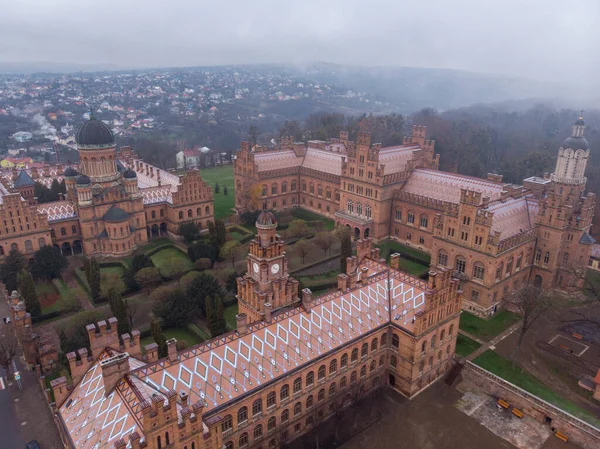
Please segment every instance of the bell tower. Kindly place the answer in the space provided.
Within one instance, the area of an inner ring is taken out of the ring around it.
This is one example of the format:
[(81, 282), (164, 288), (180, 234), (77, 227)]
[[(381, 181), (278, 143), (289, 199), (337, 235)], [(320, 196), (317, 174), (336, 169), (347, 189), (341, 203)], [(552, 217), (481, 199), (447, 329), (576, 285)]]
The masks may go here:
[(258, 234), (250, 243), (247, 259), (247, 272), (244, 276), (237, 279), (239, 309), (240, 313), (246, 313), (249, 323), (263, 319), (268, 319), (268, 315), (273, 311), (292, 304), (298, 301), (298, 287), (299, 283), (296, 279), (289, 277), (288, 268), (288, 262), (284, 248), (284, 242), (276, 232), (277, 222), (273, 213), (265, 211), (260, 214), (256, 222)]

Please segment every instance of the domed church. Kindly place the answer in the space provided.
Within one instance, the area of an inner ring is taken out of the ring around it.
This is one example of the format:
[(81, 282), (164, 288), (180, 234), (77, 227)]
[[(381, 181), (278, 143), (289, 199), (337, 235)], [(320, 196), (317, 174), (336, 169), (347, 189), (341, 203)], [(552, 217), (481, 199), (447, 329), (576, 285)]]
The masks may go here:
[[(118, 152), (113, 133), (107, 125), (93, 115), (77, 129), (76, 140), (80, 161), (78, 167), (46, 166), (41, 174), (36, 168), (24, 169), (17, 173), (3, 173), (0, 179), (0, 215), (27, 217), (27, 224), (4, 229), (0, 237), (0, 257), (15, 248), (29, 257), (42, 246), (50, 243), (59, 248), (66, 255), (77, 253), (100, 257), (125, 257), (154, 237), (176, 234), (181, 223), (192, 221), (204, 230), (214, 218), (213, 194), (211, 188), (202, 179), (198, 170), (189, 170), (182, 175), (166, 172), (138, 159), (131, 147), (121, 147)], [(66, 182), (67, 196), (59, 201), (37, 204), (33, 187), (37, 181), (49, 187), (54, 179)]]

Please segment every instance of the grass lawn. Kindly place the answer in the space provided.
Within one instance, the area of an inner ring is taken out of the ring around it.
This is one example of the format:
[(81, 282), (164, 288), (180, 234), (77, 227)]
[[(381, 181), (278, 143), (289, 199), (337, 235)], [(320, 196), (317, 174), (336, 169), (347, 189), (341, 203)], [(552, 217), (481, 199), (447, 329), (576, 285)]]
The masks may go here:
[(531, 393), (565, 411), (595, 426), (600, 428), (600, 420), (594, 416), (594, 414), (582, 408), (561, 396), (553, 391), (546, 385), (530, 373), (517, 366), (513, 367), (510, 361), (490, 350), (487, 350), (473, 361), (475, 364), (495, 374), (513, 384)]
[(56, 287), (50, 282), (39, 282), (39, 281), (35, 283), (35, 287), (36, 293), (39, 296), (37, 297), (49, 295), (56, 294), (58, 293)]
[[(214, 202), (215, 218), (225, 218), (231, 215), (231, 210), (235, 205), (234, 177), (233, 168), (233, 164), (217, 167), (200, 169), (200, 173), (204, 181), (213, 188)], [(214, 193), (214, 188), (216, 183), (218, 183), (220, 188), (220, 193)], [(223, 187), (226, 185), (228, 189), (228, 195), (223, 195)]]
[(239, 312), (238, 311), (238, 305), (237, 303), (235, 304), (230, 306), (224, 309), (224, 317), (227, 323), (227, 328), (228, 330), (232, 330), (236, 329), (236, 316)]
[(492, 318), (488, 320), (483, 319), (464, 311), (463, 312), (460, 319), (460, 329), (482, 340), (489, 341), (520, 320), (517, 314), (503, 310), (499, 312)]
[(600, 289), (600, 273), (590, 269), (586, 272), (584, 289), (583, 291), (589, 299), (596, 299), (593, 293), (592, 289)]
[(297, 219), (301, 219), (309, 222), (314, 221), (323, 222), (325, 230), (334, 230), (335, 224), (333, 220), (329, 219), (310, 211), (303, 209), (299, 207), (296, 207), (291, 210), (291, 215)]
[(422, 261), (422, 265), (429, 267), (430, 263), (431, 257), (430, 255), (426, 253), (391, 240), (385, 240), (375, 245), (380, 248), (380, 256), (384, 258), (389, 262), (389, 256), (392, 254), (397, 252), (401, 254), (407, 255)]
[(461, 334), (458, 334), (456, 348), (456, 353), (458, 356), (465, 357), (469, 355), (482, 346), (479, 343)]
[[(164, 335), (167, 340), (171, 338), (176, 338), (178, 342), (185, 341), (188, 347), (193, 346), (202, 342), (202, 340), (195, 335), (195, 334), (184, 328), (168, 328), (163, 330)], [(148, 336), (141, 341), (142, 348), (146, 345), (154, 342), (152, 336)]]
[(240, 233), (235, 231), (230, 231), (229, 234), (232, 240), (239, 240), (246, 236)]
[(105, 267), (101, 266), (100, 268), (101, 282), (100, 280), (102, 294), (107, 294), (110, 288), (113, 287), (121, 294), (126, 291), (126, 287), (122, 279), (122, 276), (125, 270), (122, 266), (111, 266)]
[(401, 258), (399, 262), (399, 267), (400, 271), (402, 271), (417, 277), (419, 277), (423, 275), (429, 271), (429, 266), (421, 264), (416, 262)]
[(179, 250), (173, 247), (169, 247), (161, 250), (155, 254), (150, 257), (155, 267), (162, 271), (163, 270), (168, 267), (169, 263), (174, 259), (179, 259), (184, 260), (190, 270), (194, 268), (194, 265), (188, 257), (188, 256)]
[[(139, 250), (137, 252), (147, 253), (152, 250), (160, 246), (168, 244), (172, 244), (171, 240), (166, 237), (158, 237), (151, 240)], [(135, 255), (130, 255), (120, 260), (129, 266), (130, 263), (134, 256)]]

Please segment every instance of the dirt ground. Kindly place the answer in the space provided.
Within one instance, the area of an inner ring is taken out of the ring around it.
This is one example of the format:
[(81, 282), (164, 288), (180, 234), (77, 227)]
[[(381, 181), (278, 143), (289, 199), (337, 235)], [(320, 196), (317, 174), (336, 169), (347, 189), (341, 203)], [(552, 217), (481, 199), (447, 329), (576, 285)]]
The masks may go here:
[[(578, 386), (579, 379), (594, 377), (600, 367), (600, 330), (589, 324), (569, 322), (578, 317), (572, 312), (561, 310), (548, 315), (535, 323), (531, 329), (526, 335), (517, 359), (518, 364), (564, 397), (595, 414), (600, 416), (600, 403), (592, 399), (591, 393)], [(507, 358), (511, 357), (519, 334), (515, 332), (496, 345), (496, 351)], [(573, 332), (581, 334), (584, 338), (580, 341), (572, 336)], [(576, 309), (581, 312), (596, 313), (589, 308)], [(580, 356), (576, 356), (584, 346), (588, 348)], [(574, 349), (573, 353), (560, 347), (560, 345)]]

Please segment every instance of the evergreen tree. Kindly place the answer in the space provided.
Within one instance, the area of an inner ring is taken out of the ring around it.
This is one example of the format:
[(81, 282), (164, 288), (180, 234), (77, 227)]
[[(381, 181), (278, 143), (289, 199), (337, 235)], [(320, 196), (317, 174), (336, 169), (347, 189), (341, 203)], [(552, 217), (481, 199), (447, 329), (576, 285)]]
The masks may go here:
[(227, 331), (226, 324), (224, 317), (223, 303), (221, 297), (210, 298), (212, 297), (207, 297), (205, 303), (206, 301), (207, 313), (207, 325), (211, 334), (211, 337), (216, 337), (226, 332)]
[(189, 283), (185, 292), (189, 302), (194, 311), (197, 316), (206, 316), (206, 309), (205, 298), (210, 297), (219, 297), (223, 296), (223, 290), (217, 279), (210, 274), (205, 272), (202, 272)]
[(151, 334), (154, 341), (158, 346), (159, 357), (166, 357), (168, 354), (168, 350), (165, 337), (162, 331), (160, 324), (156, 318), (153, 315), (150, 322)]
[(62, 270), (68, 266), (68, 262), (66, 258), (59, 249), (52, 246), (47, 245), (35, 252), (33, 260), (31, 264), (31, 272), (36, 279), (43, 279), (50, 280), (59, 277)]
[(31, 314), (32, 317), (38, 317), (41, 313), (41, 306), (36, 293), (34, 281), (31, 273), (24, 269), (22, 269), (18, 276), (18, 287), (25, 304), (27, 312)]
[(228, 189), (226, 185), (223, 188), (223, 193), (226, 197), (228, 194)]
[(228, 276), (226, 280), (225, 287), (229, 292), (231, 292), (235, 294), (237, 291), (237, 279), (240, 275), (238, 273), (234, 271), (229, 275)]
[(101, 289), (100, 282), (101, 281), (100, 268), (99, 264), (96, 259), (92, 257), (89, 264), (89, 271), (88, 284), (90, 288), (90, 292), (93, 299), (95, 300), (99, 298), (101, 293)]
[(227, 232), (225, 224), (223, 220), (219, 219), (215, 220), (215, 225), (218, 242), (218, 245), (219, 249), (225, 244), (226, 240), (226, 236)]
[(59, 194), (62, 193), (61, 190), (61, 186), (59, 182), (55, 177), (51, 184), (50, 190), (50, 194), (53, 201), (57, 201), (59, 198)]
[(18, 289), (18, 273), (27, 267), (27, 261), (23, 255), (16, 249), (12, 249), (6, 257), (3, 264), (0, 267), (1, 278), (9, 294)]
[(218, 193), (217, 194), (220, 192), (220, 188), (218, 183), (215, 184), (214, 193)]
[(218, 254), (220, 250), (219, 240), (217, 234), (217, 230), (214, 222), (210, 221), (208, 223), (209, 239), (212, 244), (216, 249)]
[(61, 351), (64, 353), (68, 352), (67, 350), (69, 347), (69, 340), (63, 328), (62, 327), (59, 331), (59, 338)]
[(146, 268), (154, 266), (151, 260), (146, 254), (138, 254), (133, 257), (131, 262), (128, 267), (123, 274), (123, 280), (127, 288), (131, 291), (138, 291), (141, 287), (135, 278), (136, 273), (143, 268)]
[(341, 260), (340, 258), (341, 272), (346, 274), (347, 264), (347, 257), (352, 257), (352, 246), (350, 232), (346, 230), (342, 233), (341, 238)]
[(119, 336), (125, 333), (131, 333), (131, 326), (129, 320), (128, 312), (128, 308), (126, 302), (122, 299), (121, 295), (115, 287), (111, 287), (108, 292), (107, 297), (108, 295), (109, 305), (112, 314), (118, 321), (118, 334)]

